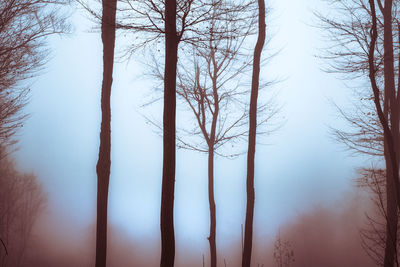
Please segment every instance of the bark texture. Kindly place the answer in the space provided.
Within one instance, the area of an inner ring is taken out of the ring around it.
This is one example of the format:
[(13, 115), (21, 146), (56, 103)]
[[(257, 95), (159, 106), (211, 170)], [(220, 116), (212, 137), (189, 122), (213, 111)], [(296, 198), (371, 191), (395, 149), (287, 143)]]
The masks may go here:
[(111, 92), (114, 57), (115, 39), (115, 26), (116, 10), (117, 0), (103, 0), (102, 5), (102, 17), (101, 34), (103, 45), (103, 76), (101, 96), (101, 110), (102, 114), (101, 123), (99, 156), (96, 168), (97, 174), (97, 212), (96, 235), (96, 254), (95, 267), (106, 267), (107, 242), (107, 220), (108, 198), (108, 193), (111, 161), (110, 157), (111, 145), (111, 111), (110, 102)]
[(173, 267), (174, 263), (175, 251), (174, 222), (173, 216), (174, 204), (175, 165), (176, 155), (176, 84), (177, 62), (177, 52), (179, 40), (176, 30), (176, 0), (165, 0), (165, 60), (164, 83), (164, 100), (163, 123), (163, 164), (162, 185), (161, 208), (160, 224), (161, 232), (161, 256), (160, 267)]
[(249, 117), (250, 122), (249, 127), (249, 135), (247, 161), (247, 179), (246, 181), (247, 197), (246, 218), (245, 223), (245, 231), (242, 261), (242, 267), (250, 267), (251, 261), (253, 230), (254, 204), (255, 202), (254, 175), (254, 163), (255, 155), (256, 137), (257, 115), (257, 102), (259, 86), (259, 79), (261, 55), (265, 41), (266, 32), (265, 31), (266, 24), (265, 23), (265, 4), (264, 0), (258, 0), (259, 15), (258, 22), (259, 29), (258, 30), (258, 37), (254, 52), (252, 80)]

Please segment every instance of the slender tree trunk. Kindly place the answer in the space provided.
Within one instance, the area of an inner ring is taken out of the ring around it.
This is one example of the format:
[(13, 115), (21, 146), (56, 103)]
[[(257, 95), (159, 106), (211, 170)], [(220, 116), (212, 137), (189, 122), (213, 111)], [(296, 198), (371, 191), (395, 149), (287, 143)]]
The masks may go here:
[(214, 47), (210, 40), (210, 48), (211, 56), (213, 67), (212, 86), (213, 90), (214, 110), (212, 114), (212, 120), (209, 139), (208, 144), (209, 148), (208, 155), (208, 192), (209, 196), (210, 218), (210, 234), (208, 238), (210, 246), (210, 267), (217, 267), (217, 259), (216, 236), (216, 208), (214, 194), (214, 157), (217, 122), (219, 115), (219, 97), (217, 83), (218, 72), (217, 69), (217, 64), (215, 58), (215, 54)]
[[(384, 257), (384, 266), (394, 266), (395, 261), (397, 267), (397, 224), (398, 226), (397, 203), (395, 185), (393, 178), (393, 167), (387, 142), (387, 140), (384, 140), (384, 156), (386, 168), (386, 230), (386, 235)], [(384, 112), (386, 120), (390, 119), (389, 118), (389, 96), (385, 87), (384, 102)], [(398, 155), (398, 151), (396, 154)]]
[(216, 239), (216, 208), (214, 196), (214, 147), (215, 146), (211, 145), (208, 152), (208, 194), (209, 198), (210, 216), (210, 234), (208, 238), (210, 246), (211, 267), (215, 267), (217, 266), (217, 262)]
[[(397, 207), (396, 188), (398, 185), (394, 179), (398, 180), (398, 170), (388, 166), (394, 163), (390, 161), (396, 161), (398, 167), (399, 161), (395, 157), (391, 158), (388, 152), (389, 149), (395, 149), (398, 156), (399, 132), (398, 128), (399, 124), (398, 120), (395, 84), (393, 45), (392, 12), (392, 0), (385, 0), (384, 9), (384, 78), (385, 108), (388, 108), (385, 113), (387, 121), (390, 119), (390, 128), (392, 135), (394, 147), (390, 148), (386, 139), (385, 142), (385, 156), (387, 168), (386, 190), (387, 194), (387, 211), (386, 242), (384, 264), (385, 267), (393, 267), (397, 252), (397, 226), (398, 222), (397, 211)], [(390, 113), (390, 118), (386, 115)]]
[(173, 267), (174, 263), (175, 251), (174, 222), (173, 218), (174, 200), (175, 168), (175, 161), (176, 157), (175, 153), (176, 115), (176, 77), (178, 45), (179, 41), (176, 30), (176, 0), (166, 0), (165, 5), (165, 61), (164, 84), (164, 100), (163, 123), (163, 168), (162, 185), (161, 208), (160, 226), (161, 230), (161, 256), (160, 267)]
[(265, 40), (265, 4), (264, 0), (258, 0), (259, 16), (258, 20), (259, 28), (258, 37), (254, 52), (253, 67), (251, 92), (249, 118), (250, 122), (249, 127), (248, 156), (247, 154), (247, 204), (246, 210), (245, 232), (242, 262), (242, 267), (250, 267), (251, 261), (253, 230), (254, 203), (255, 201), (254, 176), (254, 164), (256, 140), (257, 112), (257, 103), (259, 84), (259, 79), (261, 55)]
[[(386, 235), (384, 257), (384, 266), (394, 266), (396, 255), (397, 231), (398, 216), (397, 215), (397, 204), (396, 197), (395, 186), (393, 178), (393, 169), (390, 156), (387, 140), (384, 140), (384, 156), (386, 168), (386, 182), (385, 180), (386, 188)], [(389, 87), (385, 86), (384, 91), (384, 114), (387, 121), (389, 120), (390, 106), (389, 99), (391, 94), (389, 92)]]
[[(374, 97), (374, 101), (378, 117), (383, 129), (384, 139), (388, 152), (390, 159), (392, 170), (398, 170), (396, 171), (392, 171), (392, 180), (394, 183), (394, 191), (395, 189), (396, 200), (400, 200), (400, 195), (399, 178), (397, 154), (398, 150), (395, 146), (394, 133), (390, 127), (389, 121), (385, 116), (385, 114), (381, 107), (380, 98), (380, 92), (376, 80), (376, 72), (374, 54), (376, 45), (377, 35), (377, 22), (375, 6), (375, 0), (369, 0), (369, 4), (371, 8), (372, 22), (372, 27), (370, 32), (371, 40), (369, 46), (369, 56), (368, 60), (369, 70), (369, 77)], [(400, 201), (397, 201), (398, 208), (400, 208)], [(386, 91), (390, 86), (385, 86)], [(386, 67), (383, 71), (387, 71)]]
[[(396, 250), (397, 236), (397, 226), (398, 222), (397, 209), (397, 204), (396, 197), (395, 186), (393, 178), (393, 169), (390, 156), (387, 140), (384, 140), (384, 156), (386, 168), (386, 179), (385, 183), (386, 187), (386, 235), (384, 257), (384, 266), (394, 266), (395, 259), (397, 260)], [(384, 94), (384, 114), (387, 121), (389, 118), (389, 96), (385, 87)]]
[(392, 168), (391, 160), (388, 155), (387, 148), (385, 148), (386, 172), (386, 190), (387, 194), (386, 199), (386, 240), (385, 244), (384, 265), (386, 267), (388, 266), (393, 267), (395, 262), (396, 254), (397, 232), (397, 225), (398, 221), (397, 212), (396, 197), (394, 187)]
[(110, 157), (111, 143), (111, 110), (110, 103), (112, 80), (114, 58), (115, 36), (115, 26), (116, 10), (117, 0), (103, 0), (102, 5), (102, 20), (101, 33), (103, 45), (103, 77), (101, 97), (101, 107), (102, 115), (100, 135), (100, 141), (99, 156), (96, 168), (98, 181), (97, 186), (97, 202), (96, 247), (96, 258), (95, 267), (106, 267), (107, 239), (107, 217), (108, 195), (109, 181), (111, 161)]
[[(397, 267), (397, 226), (398, 222), (397, 207), (397, 203), (395, 185), (393, 178), (393, 166), (391, 160), (388, 144), (386, 138), (384, 138), (384, 155), (386, 167), (386, 230), (385, 252), (384, 257), (384, 266), (394, 266), (395, 261)], [(389, 120), (389, 95), (387, 91), (387, 87), (385, 87), (384, 94), (384, 112), (386, 120)], [(393, 131), (396, 126), (396, 122), (392, 127)], [(396, 154), (398, 155), (398, 149)]]

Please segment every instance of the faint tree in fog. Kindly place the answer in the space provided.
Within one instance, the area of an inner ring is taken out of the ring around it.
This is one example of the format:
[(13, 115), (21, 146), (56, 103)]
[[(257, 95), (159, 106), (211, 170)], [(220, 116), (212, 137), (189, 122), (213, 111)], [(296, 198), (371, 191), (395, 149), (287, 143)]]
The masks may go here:
[(274, 244), (274, 249), (273, 256), (276, 262), (278, 267), (288, 267), (293, 263), (295, 262), (294, 252), (289, 241), (283, 241), (280, 234), (279, 232)]
[[(386, 202), (386, 170), (375, 168), (364, 168), (360, 170), (360, 176), (357, 180), (357, 184), (359, 187), (366, 188), (372, 195), (372, 199), (374, 206), (374, 212), (372, 216), (370, 214), (366, 214), (367, 219), (366, 223), (366, 227), (360, 229), (361, 245), (370, 257), (377, 265), (382, 266), (384, 262), (384, 253), (386, 245), (386, 234), (387, 214), (385, 202)], [(398, 267), (398, 254), (396, 250), (394, 261)], [(397, 237), (397, 240), (390, 240), (393, 242), (399, 242)]]
[[(374, 164), (368, 168), (363, 168), (359, 170), (359, 178), (356, 180), (359, 187), (367, 190), (371, 195), (371, 199), (374, 205), (374, 209), (373, 214), (366, 214), (366, 226), (360, 229), (361, 242), (364, 249), (373, 261), (379, 265), (383, 265), (386, 245), (386, 240), (390, 241), (395, 249), (394, 254), (394, 262), (398, 265), (399, 225), (397, 223), (396, 235), (393, 239), (394, 233), (389, 233), (386, 238), (386, 230), (388, 215), (387, 211), (386, 176), (387, 178), (386, 168), (382, 169)], [(355, 109), (350, 113), (345, 113), (343, 110), (339, 109), (342, 115), (350, 124), (354, 131), (344, 131), (335, 129), (334, 132), (338, 140), (346, 144), (351, 150), (377, 158), (380, 160), (384, 157), (384, 141), (383, 130), (377, 116), (369, 96), (364, 98), (360, 96), (360, 106), (355, 102)]]
[(101, 93), (101, 112), (102, 116), (101, 121), (99, 154), (98, 160), (96, 168), (97, 174), (97, 212), (96, 235), (96, 258), (95, 267), (106, 267), (107, 243), (107, 228), (108, 206), (108, 194), (110, 174), (111, 158), (111, 109), (110, 102), (113, 77), (112, 76), (113, 72), (116, 28), (115, 25), (117, 0), (102, 0), (101, 36), (103, 45), (103, 77)]
[(39, 214), (43, 208), (46, 200), (41, 187), (38, 183), (35, 175), (31, 174), (22, 174), (17, 171), (12, 161), (7, 157), (3, 157), (0, 161), (0, 235), (7, 249), (7, 255), (3, 247), (0, 250), (0, 266), (20, 267), (24, 265), (25, 255), (32, 236), (32, 228)]
[[(337, 8), (340, 18), (331, 19), (319, 14), (318, 16), (323, 23), (323, 28), (329, 34), (329, 38), (334, 41), (334, 45), (329, 49), (325, 58), (333, 60), (329, 70), (335, 72), (339, 72), (347, 74), (349, 78), (368, 78), (369, 82), (368, 91), (366, 99), (373, 103), (374, 113), (366, 112), (366, 116), (348, 116), (347, 119), (360, 129), (354, 133), (345, 133), (338, 136), (351, 146), (368, 153), (372, 150), (375, 154), (374, 144), (382, 142), (378, 148), (382, 149), (386, 166), (386, 206), (387, 215), (384, 266), (393, 266), (397, 249), (397, 229), (399, 197), (398, 165), (399, 161), (396, 155), (399, 151), (399, 95), (395, 85), (395, 76), (399, 76), (399, 60), (394, 68), (394, 53), (399, 54), (399, 46), (394, 46), (393, 35), (398, 36), (399, 23), (397, 10), (399, 1), (395, 1), (394, 6), (392, 1), (385, 0), (384, 5), (381, 1), (347, 0), (331, 1)], [(376, 2), (380, 13), (376, 13)], [(376, 117), (371, 120), (371, 115), (375, 113)]]
[(265, 4), (264, 0), (258, 0), (258, 7), (259, 11), (258, 18), (258, 36), (256, 45), (254, 50), (253, 63), (253, 68), (251, 90), (249, 116), (249, 136), (248, 143), (247, 166), (247, 177), (246, 181), (247, 197), (245, 228), (244, 243), (242, 259), (242, 267), (250, 267), (251, 263), (251, 259), (253, 236), (253, 228), (254, 206), (255, 199), (254, 178), (254, 163), (256, 143), (257, 123), (257, 102), (259, 90), (259, 80), (261, 56), (263, 49), (266, 36), (265, 9)]
[(1, 251), (1, 265), (6, 266), (9, 262), (11, 266), (20, 266), (23, 262), (23, 257), (33, 224), (43, 202), (40, 189), (37, 184), (34, 176), (18, 174), (6, 156), (9, 149), (16, 141), (14, 135), (23, 124), (26, 115), (22, 113), (22, 109), (28, 101), (29, 79), (39, 74), (48, 58), (49, 50), (46, 45), (49, 35), (60, 34), (69, 31), (65, 16), (60, 11), (60, 5), (68, 2), (63, 0), (7, 0), (0, 2), (0, 164), (1, 178), (0, 210), (1, 214), (0, 237), (8, 250), (9, 256), (3, 254), (3, 247)]
[(43, 68), (48, 58), (49, 50), (46, 46), (47, 36), (54, 34), (59, 34), (68, 31), (68, 27), (65, 22), (65, 18), (59, 11), (59, 4), (63, 4), (67, 0), (6, 0), (0, 2), (0, 140), (1, 152), (4, 154), (7, 148), (16, 142), (13, 136), (22, 125), (25, 117), (21, 110), (27, 102), (27, 96), (29, 89), (28, 80), (37, 75), (39, 71)]

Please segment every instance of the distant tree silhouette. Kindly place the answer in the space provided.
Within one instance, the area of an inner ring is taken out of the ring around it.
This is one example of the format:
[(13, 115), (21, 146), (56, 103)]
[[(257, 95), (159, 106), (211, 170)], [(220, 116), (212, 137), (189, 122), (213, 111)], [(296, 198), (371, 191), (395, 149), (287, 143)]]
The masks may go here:
[(357, 184), (358, 186), (367, 190), (372, 194), (372, 199), (374, 206), (373, 214), (366, 214), (366, 226), (360, 229), (361, 245), (373, 261), (379, 266), (384, 266), (385, 254), (387, 258), (387, 253), (384, 253), (387, 246), (386, 241), (393, 242), (392, 245), (396, 250), (394, 254), (394, 262), (397, 267), (398, 263), (398, 254), (397, 247), (399, 242), (398, 238), (394, 238), (392, 233), (386, 236), (387, 219), (386, 196), (387, 198), (386, 189), (386, 170), (374, 167), (368, 168), (363, 168), (359, 170), (360, 176), (357, 180)]
[(0, 192), (0, 233), (1, 245), (0, 254), (1, 266), (23, 266), (28, 242), (31, 236), (32, 227), (45, 201), (42, 190), (34, 175), (20, 174), (16, 169), (9, 157), (12, 147), (18, 140), (13, 136), (22, 126), (27, 115), (22, 112), (23, 107), (27, 104), (31, 78), (38, 75), (47, 61), (50, 50), (47, 46), (48, 36), (69, 32), (69, 25), (66, 20), (66, 16), (60, 11), (60, 6), (69, 2), (62, 0), (7, 0), (0, 2)]
[[(371, 167), (359, 169), (359, 176), (356, 180), (359, 187), (366, 190), (370, 193), (375, 208), (373, 214), (366, 214), (366, 226), (360, 229), (361, 242), (364, 249), (377, 265), (382, 266), (385, 258), (388, 258), (390, 253), (384, 253), (389, 250), (386, 241), (391, 243), (390, 247), (394, 248), (393, 257), (397, 267), (398, 257), (398, 248), (399, 242), (398, 237), (398, 216), (397, 209), (387, 212), (388, 204), (386, 183), (386, 178), (392, 175), (386, 173), (386, 170), (391, 170), (390, 161), (385, 161), (385, 168), (381, 168), (373, 162)], [(377, 117), (374, 105), (371, 101), (370, 97), (365, 97), (359, 96), (361, 100), (359, 105), (356, 106), (352, 113), (345, 112), (341, 109), (339, 109), (342, 115), (353, 127), (353, 131), (344, 131), (335, 129), (334, 132), (338, 140), (344, 143), (353, 151), (371, 156), (374, 158), (378, 158), (378, 162), (387, 155), (387, 147), (385, 151), (384, 142), (383, 129)], [(393, 228), (386, 229), (389, 220), (393, 222)], [(389, 200), (390, 205), (394, 204)], [(385, 234), (388, 230), (388, 235)]]
[(22, 174), (18, 172), (14, 164), (7, 155), (0, 160), (0, 236), (2, 240), (2, 245), (0, 251), (0, 266), (4, 267), (8, 266), (17, 267), (24, 266), (26, 250), (31, 239), (32, 228), (38, 216), (44, 207), (46, 199), (40, 184), (39, 184), (35, 175), (31, 174)]
[(116, 30), (115, 25), (117, 0), (102, 0), (102, 13), (101, 34), (103, 46), (103, 77), (101, 93), (101, 119), (100, 140), (99, 155), (96, 168), (97, 174), (97, 213), (96, 236), (96, 258), (95, 267), (106, 267), (107, 243), (108, 194), (110, 174), (111, 158), (111, 108), (110, 104), (111, 90), (113, 78), (112, 79), (114, 61), (115, 39), (115, 34)]
[[(386, 168), (386, 192), (386, 240), (384, 262), (384, 266), (393, 266), (397, 249), (396, 247), (398, 216), (397, 211), (400, 204), (397, 200), (399, 195), (398, 167), (399, 139), (398, 127), (399, 123), (399, 93), (395, 86), (395, 78), (399, 73), (398, 63), (394, 69), (394, 49), (393, 36), (398, 34), (398, 17), (397, 13), (392, 17), (393, 1), (385, 1), (384, 5), (381, 1), (343, 1), (334, 1), (341, 15), (341, 19), (331, 19), (318, 14), (324, 25), (323, 28), (330, 34), (330, 38), (335, 41), (337, 46), (332, 46), (326, 58), (335, 60), (330, 67), (330, 71), (345, 73), (351, 78), (368, 77), (369, 82), (368, 91), (361, 100), (371, 101), (374, 110), (370, 110), (371, 105), (362, 104), (358, 107), (368, 107), (354, 116), (346, 116), (344, 117), (360, 130), (353, 133), (345, 133), (338, 130), (339, 138), (352, 148), (365, 153), (378, 155), (383, 152)], [(394, 4), (397, 11), (399, 3), (395, 0)], [(377, 3), (380, 14), (376, 12), (375, 2)], [(399, 47), (395, 46), (396, 54), (399, 55)], [(397, 25), (394, 29), (391, 25)]]
[(258, 16), (258, 36), (256, 45), (254, 50), (253, 65), (253, 69), (250, 100), (249, 127), (248, 153), (247, 156), (247, 177), (246, 181), (247, 195), (246, 218), (245, 223), (245, 230), (243, 251), (242, 260), (242, 267), (250, 267), (251, 263), (251, 259), (253, 235), (253, 228), (254, 206), (255, 199), (254, 178), (254, 163), (256, 143), (257, 123), (257, 102), (259, 87), (259, 80), (261, 56), (266, 36), (265, 27), (266, 29), (265, 16), (265, 4), (264, 0), (258, 0), (259, 15)]
[(67, 2), (63, 0), (6, 0), (0, 2), (0, 144), (2, 148), (0, 157), (5, 155), (8, 147), (15, 143), (16, 139), (12, 137), (22, 125), (26, 115), (21, 112), (28, 100), (27, 95), (29, 91), (29, 87), (28, 80), (37, 75), (47, 61), (50, 50), (45, 46), (49, 35), (63, 33), (70, 30), (64, 16), (59, 11), (59, 5)]
[(294, 252), (291, 245), (289, 241), (284, 241), (281, 237), (281, 236), (280, 232), (276, 238), (274, 245), (274, 251), (273, 256), (276, 262), (278, 267), (289, 267), (294, 262), (295, 262)]

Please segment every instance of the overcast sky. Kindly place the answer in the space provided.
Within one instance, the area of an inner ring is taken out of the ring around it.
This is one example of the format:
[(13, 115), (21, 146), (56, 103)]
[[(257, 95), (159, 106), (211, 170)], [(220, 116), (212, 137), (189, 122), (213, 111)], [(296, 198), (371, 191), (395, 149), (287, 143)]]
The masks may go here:
[[(342, 145), (332, 140), (328, 126), (345, 127), (345, 123), (340, 121), (336, 110), (329, 102), (333, 100), (340, 105), (346, 105), (349, 93), (343, 82), (333, 75), (321, 71), (322, 61), (315, 57), (324, 45), (319, 29), (310, 26), (316, 22), (311, 10), (327, 8), (318, 1), (309, 0), (295, 1), (276, 1), (268, 2), (272, 9), (271, 17), (267, 17), (267, 33), (274, 32), (269, 48), (273, 51), (282, 50), (262, 71), (261, 75), (266, 79), (279, 77), (282, 81), (270, 89), (278, 93), (277, 103), (283, 106), (280, 117), (284, 118), (285, 124), (270, 137), (263, 138), (269, 145), (258, 145), (256, 149), (256, 193), (255, 232), (258, 239), (274, 239), (279, 228), (302, 214), (319, 206), (333, 206), (353, 190), (355, 169), (365, 163), (361, 158), (350, 157)], [(63, 225), (65, 232), (74, 230), (85, 231), (94, 221), (95, 209), (96, 175), (95, 171), (99, 142), (100, 114), (100, 94), (102, 74), (102, 46), (99, 32), (90, 32), (92, 24), (82, 10), (77, 10), (71, 18), (75, 28), (74, 33), (69, 36), (53, 38), (50, 43), (53, 53), (46, 69), (33, 85), (31, 99), (27, 109), (31, 115), (20, 134), (19, 149), (16, 154), (18, 163), (24, 170), (35, 172), (45, 187), (49, 200), (46, 216)], [(162, 163), (162, 140), (140, 115), (143, 99), (151, 93), (152, 83), (147, 79), (140, 79), (146, 70), (133, 56), (131, 62), (116, 63), (112, 93), (112, 167), (110, 192), (109, 221), (122, 229), (135, 240), (145, 240), (157, 249), (159, 245), (159, 221)], [(207, 157), (202, 153), (178, 150), (177, 157), (175, 211), (175, 224), (178, 247), (193, 248), (194, 252), (208, 254), (208, 234)], [(217, 219), (217, 240), (221, 249), (240, 249), (241, 224), (244, 223), (245, 195), (246, 157), (242, 156), (232, 160), (217, 157), (215, 161), (215, 172)], [(162, 116), (161, 109), (154, 108), (155, 112)]]

